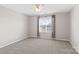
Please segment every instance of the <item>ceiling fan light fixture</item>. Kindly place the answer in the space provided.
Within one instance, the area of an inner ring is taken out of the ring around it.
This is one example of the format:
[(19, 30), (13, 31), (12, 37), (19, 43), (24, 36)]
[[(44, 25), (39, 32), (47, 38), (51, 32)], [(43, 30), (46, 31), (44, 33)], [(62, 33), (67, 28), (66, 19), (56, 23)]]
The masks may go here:
[(42, 4), (35, 4), (34, 7), (36, 8), (34, 8), (36, 12), (40, 12), (42, 9)]

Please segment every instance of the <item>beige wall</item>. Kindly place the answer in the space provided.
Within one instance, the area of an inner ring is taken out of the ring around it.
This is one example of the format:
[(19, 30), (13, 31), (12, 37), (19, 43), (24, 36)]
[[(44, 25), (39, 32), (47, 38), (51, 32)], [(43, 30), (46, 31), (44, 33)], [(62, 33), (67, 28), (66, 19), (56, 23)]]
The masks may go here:
[(56, 39), (59, 40), (65, 40), (69, 41), (70, 37), (70, 20), (69, 13), (57, 13), (56, 16)]
[(70, 41), (73, 47), (79, 52), (79, 5), (76, 5), (71, 12), (71, 41)]
[[(69, 13), (57, 13), (56, 16), (56, 39), (59, 40), (64, 40), (69, 41), (70, 37), (70, 20)], [(30, 16), (29, 23), (29, 36), (32, 37), (37, 37), (37, 17), (35, 16), (31, 17)], [(47, 34), (46, 37), (48, 37)], [(49, 36), (50, 36), (50, 35), (49, 34)]]
[(23, 15), (17, 13), (8, 9), (1, 6), (0, 7), (0, 48), (10, 44), (17, 41), (21, 40), (25, 38), (27, 38), (27, 17)]
[(28, 36), (31, 37), (37, 37), (37, 16), (32, 16), (34, 17), (29, 17), (28, 22)]

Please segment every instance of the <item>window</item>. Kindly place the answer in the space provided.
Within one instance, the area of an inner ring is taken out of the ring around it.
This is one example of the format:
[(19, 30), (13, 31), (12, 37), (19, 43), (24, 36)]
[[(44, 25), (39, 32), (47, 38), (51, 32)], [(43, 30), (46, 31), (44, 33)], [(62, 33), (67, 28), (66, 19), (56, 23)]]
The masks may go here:
[(50, 16), (43, 16), (45, 17), (40, 17), (39, 20), (39, 32), (52, 32), (52, 17)]

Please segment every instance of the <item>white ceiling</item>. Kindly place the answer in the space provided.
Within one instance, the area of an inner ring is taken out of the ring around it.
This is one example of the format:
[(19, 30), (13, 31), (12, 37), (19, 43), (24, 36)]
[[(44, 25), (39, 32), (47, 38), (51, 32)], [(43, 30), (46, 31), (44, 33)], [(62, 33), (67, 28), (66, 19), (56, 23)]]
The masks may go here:
[(35, 11), (33, 7), (35, 6), (32, 4), (4, 4), (1, 6), (3, 6), (10, 9), (15, 11), (21, 13), (32, 16), (35, 15), (49, 14), (57, 13), (62, 12), (68, 12), (72, 9), (74, 5), (72, 4), (44, 4), (42, 7), (42, 11), (38, 13), (36, 12)]

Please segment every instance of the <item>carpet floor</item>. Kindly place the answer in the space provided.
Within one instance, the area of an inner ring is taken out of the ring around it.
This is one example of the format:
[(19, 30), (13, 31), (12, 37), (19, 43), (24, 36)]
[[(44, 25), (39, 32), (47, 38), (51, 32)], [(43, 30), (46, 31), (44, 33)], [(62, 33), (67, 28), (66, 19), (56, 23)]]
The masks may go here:
[(32, 38), (28, 38), (30, 39), (25, 39), (20, 41), (7, 46), (2, 48), (0, 48), (0, 54), (77, 54), (77, 53), (74, 48), (73, 48), (69, 42), (65, 41), (60, 41), (52, 39), (53, 40), (47, 39), (42, 39)]

